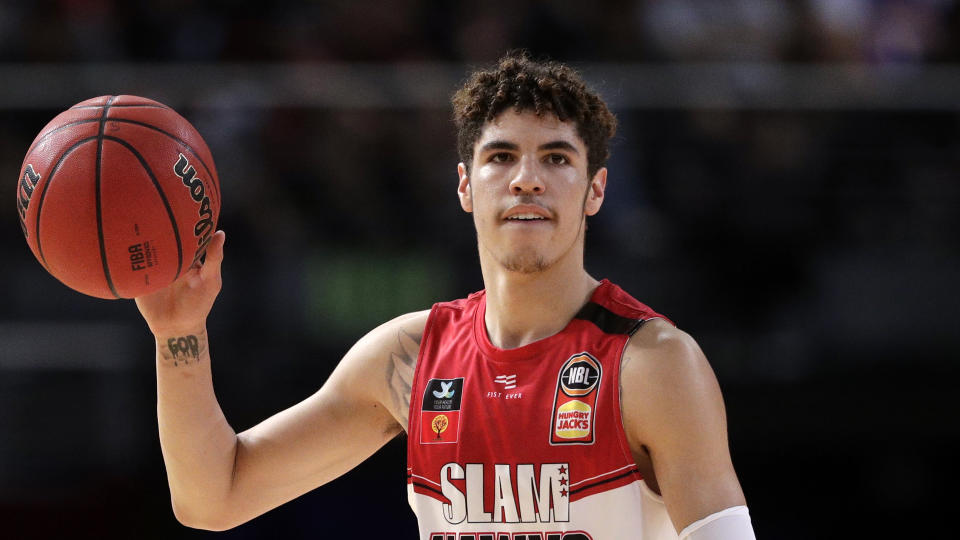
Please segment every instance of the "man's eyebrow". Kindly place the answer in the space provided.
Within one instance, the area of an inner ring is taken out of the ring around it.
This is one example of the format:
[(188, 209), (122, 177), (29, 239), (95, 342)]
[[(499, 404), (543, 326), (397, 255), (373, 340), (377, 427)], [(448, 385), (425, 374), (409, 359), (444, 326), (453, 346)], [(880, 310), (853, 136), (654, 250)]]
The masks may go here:
[(510, 150), (515, 151), (519, 149), (518, 145), (514, 143), (502, 140), (495, 140), (488, 142), (481, 146), (480, 152), (484, 152), (492, 150)]
[[(479, 152), (484, 152), (494, 150), (508, 150), (515, 151), (519, 150), (519, 145), (505, 140), (493, 140), (482, 145)], [(567, 141), (563, 140), (557, 140), (543, 144), (538, 147), (538, 151), (551, 150), (565, 150), (577, 155), (580, 155), (576, 147)]]
[(574, 154), (579, 155), (579, 153), (575, 146), (568, 142), (563, 140), (557, 140), (539, 146), (537, 149), (541, 151), (546, 150), (566, 150)]

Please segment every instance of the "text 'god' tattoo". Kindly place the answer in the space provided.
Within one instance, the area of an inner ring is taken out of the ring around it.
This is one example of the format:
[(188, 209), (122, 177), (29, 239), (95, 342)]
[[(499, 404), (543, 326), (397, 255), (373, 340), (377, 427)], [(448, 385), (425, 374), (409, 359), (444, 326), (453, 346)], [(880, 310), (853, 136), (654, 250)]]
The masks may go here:
[(398, 347), (390, 355), (390, 360), (387, 365), (386, 376), (391, 395), (393, 409), (396, 416), (406, 432), (408, 425), (408, 414), (412, 389), (414, 370), (422, 336), (411, 334), (401, 329), (398, 333)]
[(189, 335), (168, 338), (159, 348), (164, 359), (173, 361), (173, 366), (185, 365), (199, 362), (201, 354), (206, 350), (206, 341), (205, 336), (198, 337), (197, 335)]

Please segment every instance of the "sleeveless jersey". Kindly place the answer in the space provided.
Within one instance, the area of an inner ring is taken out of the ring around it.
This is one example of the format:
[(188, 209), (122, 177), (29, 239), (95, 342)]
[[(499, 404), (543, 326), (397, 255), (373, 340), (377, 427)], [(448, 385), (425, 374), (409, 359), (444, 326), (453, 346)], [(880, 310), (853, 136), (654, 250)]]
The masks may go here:
[(428, 317), (415, 370), (410, 403), (408, 433), (408, 500), (417, 516), (421, 540), (567, 540), (674, 539), (678, 538), (660, 497), (645, 486), (631, 453), (621, 421), (619, 386), (620, 359), (628, 339), (646, 320), (663, 317), (604, 279), (581, 310), (560, 333), (515, 349), (499, 349), (490, 343), (484, 321), (486, 304), (483, 290), (458, 301), (436, 304)]

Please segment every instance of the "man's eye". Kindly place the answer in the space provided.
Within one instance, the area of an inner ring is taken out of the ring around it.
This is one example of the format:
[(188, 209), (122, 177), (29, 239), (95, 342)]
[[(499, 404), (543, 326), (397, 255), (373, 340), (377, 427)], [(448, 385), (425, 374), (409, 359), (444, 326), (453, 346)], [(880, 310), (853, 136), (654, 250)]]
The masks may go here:
[(508, 153), (503, 152), (494, 154), (490, 157), (490, 161), (496, 163), (504, 163), (510, 161), (513, 157)]
[(548, 157), (548, 162), (554, 165), (563, 165), (569, 163), (566, 157), (562, 154), (550, 154)]

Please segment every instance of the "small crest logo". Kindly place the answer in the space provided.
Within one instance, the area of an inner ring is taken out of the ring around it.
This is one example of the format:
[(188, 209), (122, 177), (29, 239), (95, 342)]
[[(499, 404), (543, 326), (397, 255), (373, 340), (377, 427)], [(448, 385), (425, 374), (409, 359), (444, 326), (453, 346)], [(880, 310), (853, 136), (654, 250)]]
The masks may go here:
[(446, 431), (449, 425), (449, 420), (447, 416), (443, 414), (438, 414), (440, 415), (435, 416), (431, 424), (432, 429), (437, 435), (437, 439), (441, 439), (441, 434)]
[(600, 385), (602, 381), (602, 365), (587, 351), (572, 355), (562, 366), (559, 371), (551, 422), (550, 445), (569, 444), (593, 444), (595, 427), (594, 421)]
[(516, 388), (516, 374), (512, 374), (510, 375), (499, 375), (495, 377), (494, 382), (496, 383), (503, 384), (505, 390)]
[(441, 390), (432, 392), (434, 396), (439, 399), (448, 399), (452, 398), (454, 394), (454, 390), (451, 389), (455, 381), (439, 381)]
[(560, 382), (562, 390), (567, 396), (576, 397), (587, 395), (596, 385), (600, 377), (600, 368), (599, 364), (593, 357), (586, 353), (581, 353), (568, 359), (561, 371)]

